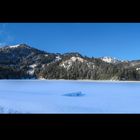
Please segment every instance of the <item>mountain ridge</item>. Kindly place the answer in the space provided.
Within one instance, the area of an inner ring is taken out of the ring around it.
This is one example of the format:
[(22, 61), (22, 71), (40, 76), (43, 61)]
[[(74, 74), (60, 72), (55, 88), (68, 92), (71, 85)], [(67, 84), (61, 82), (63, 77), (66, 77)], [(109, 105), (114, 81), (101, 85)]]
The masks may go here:
[[(130, 60), (120, 59), (115, 57), (109, 56), (102, 56), (98, 57), (88, 56), (78, 53), (80, 52), (75, 52), (71, 51), (73, 52), (58, 53), (60, 52), (55, 53), (51, 53), (51, 54), (66, 55), (71, 55), (69, 54), (73, 55), (77, 55), (78, 57), (78, 55), (82, 57), (84, 56), (89, 58), (93, 58), (91, 57), (95, 58), (104, 59), (102, 58), (107, 58), (116, 60), (124, 62), (123, 61), (127, 62), (130, 61), (135, 61), (140, 60), (140, 59), (136, 59)], [(32, 47), (24, 43), (20, 43), (22, 44), (9, 45), (5, 45), (7, 46), (0, 47), (0, 49), (7, 48), (14, 48), (14, 45), (16, 49), (16, 46), (22, 47), (20, 46), (26, 46), (27, 48), (34, 49), (44, 52), (49, 53), (47, 51), (38, 49), (39, 48)]]
[(26, 44), (16, 44), (18, 45), (6, 46), (0, 48), (0, 79), (32, 79), (30, 78), (39, 79), (78, 79), (101, 80), (140, 80), (140, 60), (135, 60), (129, 61), (121, 60), (111, 57), (101, 57), (99, 58), (83, 56), (78, 52), (70, 52), (62, 54), (60, 53), (51, 53), (41, 50), (37, 49)]

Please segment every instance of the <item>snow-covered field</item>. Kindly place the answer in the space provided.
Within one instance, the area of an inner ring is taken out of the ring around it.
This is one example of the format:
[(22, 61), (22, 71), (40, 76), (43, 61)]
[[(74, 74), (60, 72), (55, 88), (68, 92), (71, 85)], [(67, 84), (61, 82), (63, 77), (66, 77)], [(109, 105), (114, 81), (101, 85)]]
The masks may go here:
[(63, 80), (0, 80), (0, 113), (140, 113), (140, 82), (107, 82), (85, 81)]

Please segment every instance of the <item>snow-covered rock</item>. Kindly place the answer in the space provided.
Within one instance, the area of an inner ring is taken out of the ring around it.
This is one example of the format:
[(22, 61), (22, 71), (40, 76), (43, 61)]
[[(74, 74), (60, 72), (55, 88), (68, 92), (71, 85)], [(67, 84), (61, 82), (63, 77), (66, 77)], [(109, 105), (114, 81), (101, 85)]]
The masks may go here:
[(27, 72), (28, 74), (33, 75), (36, 67), (38, 65), (36, 64), (31, 64), (33, 65), (29, 65), (29, 69), (30, 68)]
[(114, 57), (109, 57), (105, 56), (107, 57), (102, 57), (101, 60), (108, 63), (115, 63), (124, 62), (121, 60), (119, 60)]
[(139, 72), (140, 68), (136, 68), (137, 72), (138, 70)]
[(71, 57), (70, 60), (74, 62), (77, 60), (81, 62), (82, 62), (86, 61), (82, 58), (78, 57)]
[(37, 65), (38, 64), (33, 64), (29, 66), (31, 68), (35, 68)]
[(88, 62), (82, 58), (78, 57), (71, 57), (71, 58), (67, 60), (62, 62), (60, 65), (60, 66), (65, 68), (68, 69), (72, 66), (73, 62), (78, 61), (82, 63), (84, 62)]
[(60, 56), (56, 56), (55, 62), (56, 61), (60, 61), (62, 58)]
[(31, 75), (35, 74), (34, 73), (34, 69), (30, 69), (32, 70), (28, 70), (27, 73)]

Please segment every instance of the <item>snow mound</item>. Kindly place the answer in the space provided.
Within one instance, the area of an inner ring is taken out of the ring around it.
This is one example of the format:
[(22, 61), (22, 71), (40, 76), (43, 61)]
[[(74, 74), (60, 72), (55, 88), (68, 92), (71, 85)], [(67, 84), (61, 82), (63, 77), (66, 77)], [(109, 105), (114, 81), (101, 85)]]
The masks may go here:
[(73, 97), (80, 97), (86, 95), (81, 92), (72, 92), (74, 93), (70, 93), (64, 94), (64, 96)]

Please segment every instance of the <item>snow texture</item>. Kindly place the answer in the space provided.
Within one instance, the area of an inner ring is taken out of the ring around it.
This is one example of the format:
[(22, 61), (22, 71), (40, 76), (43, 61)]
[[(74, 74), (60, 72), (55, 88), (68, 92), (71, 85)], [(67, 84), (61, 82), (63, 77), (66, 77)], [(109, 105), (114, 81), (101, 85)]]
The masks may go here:
[(37, 65), (38, 64), (33, 64), (29, 66), (30, 70), (27, 71), (28, 74), (33, 75), (35, 70), (35, 68)]
[(20, 46), (20, 44), (16, 44), (18, 45), (9, 46), (9, 48), (18, 48), (16, 47)]
[(108, 63), (112, 63), (123, 62), (122, 60), (119, 60), (115, 58), (109, 57), (105, 56), (107, 57), (102, 57), (101, 60)]
[(37, 65), (38, 64), (33, 64), (29, 66), (29, 67), (34, 69)]
[(34, 69), (31, 69), (27, 71), (28, 74), (33, 75), (34, 73)]
[(72, 66), (73, 62), (78, 61), (83, 63), (84, 62), (88, 62), (82, 58), (78, 57), (71, 57), (71, 58), (61, 63), (60, 66), (66, 68), (67, 70)]
[(139, 72), (140, 68), (136, 68), (137, 72), (138, 70)]
[(122, 82), (116, 81), (112, 82), (108, 81), (108, 82), (95, 81), (63, 80), (0, 80), (0, 113), (13, 113), (11, 114), (20, 113), (43, 113), (41, 114), (48, 113), (46, 114), (52, 113), (56, 114), (71, 113), (87, 113), (91, 114), (98, 113), (104, 114), (111, 113), (140, 113), (140, 82)]
[(62, 58), (60, 56), (56, 56), (55, 62), (56, 61), (60, 61)]

